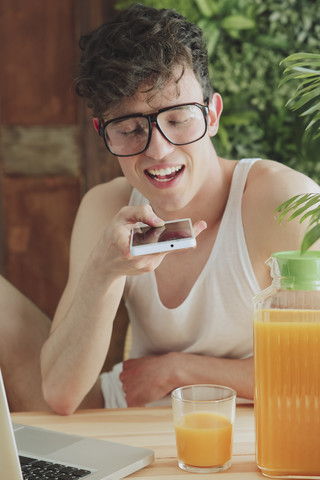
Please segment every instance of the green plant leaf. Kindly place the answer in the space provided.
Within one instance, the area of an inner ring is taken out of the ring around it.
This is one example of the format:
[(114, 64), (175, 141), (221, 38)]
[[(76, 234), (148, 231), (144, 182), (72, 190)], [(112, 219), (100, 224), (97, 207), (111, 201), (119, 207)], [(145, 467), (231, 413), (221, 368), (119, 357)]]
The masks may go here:
[[(299, 206), (307, 202), (310, 200), (310, 196), (312, 196), (312, 194), (301, 194), (295, 196), (284, 202), (279, 206), (276, 208), (275, 213), (280, 213), (279, 219), (279, 223), (281, 223), (284, 218), (288, 215), (290, 211), (294, 210), (296, 211)], [(297, 216), (294, 212), (287, 220), (288, 222)], [(305, 206), (301, 208), (300, 214), (304, 212), (307, 208)]]
[[(304, 206), (301, 207), (296, 210), (295, 211), (290, 217), (289, 220), (291, 220), (301, 215), (309, 209), (315, 204), (317, 200), (313, 199), (312, 199), (305, 202)], [(308, 212), (300, 219), (300, 223), (306, 218), (309, 216), (309, 212)]]
[(310, 221), (310, 225), (316, 221), (318, 221), (317, 218), (318, 214), (320, 214), (320, 205), (313, 209), (309, 210), (301, 217), (300, 222), (301, 223), (307, 219), (307, 218), (312, 217)]
[(312, 127), (316, 125), (320, 120), (320, 114), (318, 114), (310, 121), (311, 122), (307, 125), (306, 130), (308, 130)]
[(221, 30), (217, 22), (210, 19), (210, 20), (206, 18), (201, 20), (197, 23), (204, 32), (206, 38), (206, 42), (208, 54), (209, 58), (210, 57), (214, 54), (217, 45), (221, 34)]
[(295, 195), (295, 196), (287, 200), (280, 205), (275, 209), (275, 213), (280, 213), (288, 210), (287, 209), (287, 208), (294, 203), (296, 199), (300, 197), (300, 195)]
[(319, 57), (319, 53), (299, 52), (290, 55), (285, 58), (281, 61), (281, 64), (287, 64), (287, 65), (291, 63), (298, 64), (302, 63), (303, 64), (307, 64), (305, 63), (311, 64), (320, 65)]
[(284, 70), (284, 74), (286, 74), (288, 72), (292, 72), (296, 77), (297, 78), (312, 77), (320, 75), (318, 74), (320, 73), (316, 70), (311, 69), (309, 68), (296, 66), (292, 65), (294, 66), (288, 67)]
[(305, 128), (305, 132), (310, 132), (314, 139), (320, 136), (320, 54), (297, 53), (285, 58), (280, 64), (286, 67), (283, 73), (283, 78), (279, 86), (283, 85), (287, 82), (294, 80), (299, 82), (298, 87), (286, 104), (292, 111), (300, 111), (300, 117), (311, 117)]
[(197, 5), (201, 13), (204, 17), (209, 18), (215, 14), (218, 13), (218, 10), (215, 2), (208, 0), (195, 0), (195, 2)]
[(250, 18), (245, 17), (241, 15), (231, 15), (226, 17), (221, 21), (221, 25), (224, 29), (233, 31), (244, 30), (253, 29), (257, 26), (254, 20)]
[(306, 233), (303, 238), (301, 245), (301, 252), (302, 254), (306, 252), (320, 237), (320, 224), (316, 224), (313, 228), (306, 232)]
[(276, 37), (278, 36), (273, 37), (269, 35), (263, 35), (261, 34), (256, 37), (255, 42), (257, 45), (268, 48), (276, 49), (280, 49), (287, 52), (290, 47), (290, 46), (287, 40), (281, 37), (282, 38)]
[(296, 110), (302, 107), (312, 100), (318, 96), (320, 97), (320, 87), (314, 89), (310, 92), (307, 94), (301, 95), (299, 100), (296, 101), (292, 107), (292, 109)]
[[(306, 232), (303, 237), (300, 248), (302, 253), (308, 250), (320, 237), (320, 194), (312, 193), (310, 194), (302, 194), (294, 196), (283, 203), (275, 209), (275, 213), (279, 214), (279, 222), (280, 224), (289, 213), (293, 211), (287, 219), (289, 221), (305, 213), (300, 219), (300, 223), (309, 218), (309, 223)], [(317, 208), (312, 208), (315, 204)]]

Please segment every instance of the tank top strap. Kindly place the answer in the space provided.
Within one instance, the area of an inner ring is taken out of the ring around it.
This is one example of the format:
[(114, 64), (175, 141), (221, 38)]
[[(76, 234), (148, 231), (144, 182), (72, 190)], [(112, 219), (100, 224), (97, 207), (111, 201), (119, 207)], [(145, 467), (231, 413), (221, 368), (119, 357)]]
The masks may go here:
[(237, 164), (233, 174), (230, 191), (225, 211), (223, 218), (238, 217), (240, 210), (241, 212), (242, 198), (243, 194), (246, 184), (248, 175), (250, 170), (254, 163), (262, 159), (256, 158), (246, 158), (241, 160)]
[(239, 207), (239, 203), (241, 206), (241, 201), (247, 180), (248, 175), (250, 170), (254, 163), (262, 159), (255, 158), (247, 159), (247, 158), (239, 161), (236, 167), (233, 175), (231, 187), (228, 202), (234, 206), (235, 202)]

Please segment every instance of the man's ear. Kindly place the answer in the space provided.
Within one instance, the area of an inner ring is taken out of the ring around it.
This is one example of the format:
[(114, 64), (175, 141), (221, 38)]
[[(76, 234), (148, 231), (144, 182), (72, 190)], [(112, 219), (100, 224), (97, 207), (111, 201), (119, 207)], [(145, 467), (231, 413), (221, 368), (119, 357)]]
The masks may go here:
[(210, 102), (209, 103), (209, 116), (208, 131), (210, 136), (215, 136), (218, 132), (220, 116), (221, 116), (223, 109), (223, 103), (221, 95), (218, 93), (214, 93)]
[(99, 132), (99, 122), (98, 118), (93, 118), (93, 124), (96, 131)]

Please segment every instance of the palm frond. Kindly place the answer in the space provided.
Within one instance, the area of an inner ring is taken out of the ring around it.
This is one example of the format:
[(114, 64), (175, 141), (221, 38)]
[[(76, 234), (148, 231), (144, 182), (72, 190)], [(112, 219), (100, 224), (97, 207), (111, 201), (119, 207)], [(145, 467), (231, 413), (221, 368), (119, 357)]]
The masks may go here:
[(314, 137), (318, 137), (320, 133), (320, 54), (302, 53), (296, 53), (285, 58), (280, 64), (285, 67), (280, 85), (288, 82), (294, 80), (299, 82), (295, 91), (287, 103), (287, 106), (294, 111), (300, 111), (300, 116), (310, 116), (311, 118), (305, 130), (310, 131)]
[(302, 254), (306, 252), (320, 237), (320, 225), (318, 222), (314, 227), (308, 230), (305, 234), (302, 241), (300, 250)]
[(299, 222), (301, 223), (307, 219), (309, 219), (309, 224), (303, 238), (300, 249), (302, 254), (310, 248), (320, 237), (320, 194), (310, 193), (312, 194), (302, 194), (296, 195), (283, 203), (275, 209), (274, 213), (279, 215), (278, 220), (280, 224), (287, 216), (287, 221), (290, 221), (297, 217), (301, 216)]
[[(288, 107), (295, 111), (299, 111), (301, 116), (311, 117), (311, 119), (306, 127), (306, 131), (310, 131), (314, 138), (320, 137), (320, 54), (302, 53), (296, 53), (285, 58), (281, 63), (285, 68), (281, 84), (294, 80), (299, 82), (295, 92), (287, 103)], [(280, 224), (287, 216), (287, 221), (300, 217), (300, 223), (308, 219), (309, 222), (300, 247), (301, 253), (306, 252), (320, 237), (320, 194), (303, 194), (297, 195), (282, 203), (274, 212), (279, 215), (278, 220)]]

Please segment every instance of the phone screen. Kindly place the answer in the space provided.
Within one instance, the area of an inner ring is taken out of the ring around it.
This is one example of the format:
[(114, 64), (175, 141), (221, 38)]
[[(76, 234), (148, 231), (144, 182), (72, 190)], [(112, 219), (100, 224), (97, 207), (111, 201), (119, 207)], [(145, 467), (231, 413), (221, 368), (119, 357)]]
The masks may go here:
[(164, 226), (158, 227), (151, 227), (149, 226), (141, 227), (138, 229), (134, 229), (133, 233), (132, 246), (143, 245), (149, 243), (156, 243), (190, 237), (193, 235), (190, 224), (187, 219), (181, 221), (167, 222)]
[(195, 238), (193, 232), (192, 224), (190, 219), (181, 219), (183, 220), (178, 220), (166, 222), (163, 226), (157, 227), (144, 226), (133, 229), (131, 241), (131, 252), (136, 255), (141, 254), (153, 253), (172, 250), (182, 248), (187, 248), (195, 245)]

